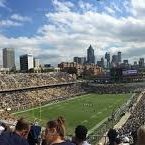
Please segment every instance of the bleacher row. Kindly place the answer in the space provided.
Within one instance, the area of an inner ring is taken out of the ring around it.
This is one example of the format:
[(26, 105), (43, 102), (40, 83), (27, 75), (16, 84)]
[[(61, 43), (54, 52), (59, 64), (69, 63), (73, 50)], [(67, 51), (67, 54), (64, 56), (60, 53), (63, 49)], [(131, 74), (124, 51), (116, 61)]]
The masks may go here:
[(66, 73), (62, 72), (58, 72), (60, 73), (31, 73), (27, 74), (23, 73), (15, 74), (8, 74), (10, 75), (4, 74), (0, 74), (0, 91), (7, 90), (20, 89), (32, 87), (36, 87), (40, 86), (51, 85), (62, 83), (72, 82), (76, 81), (76, 79), (70, 75)]
[(126, 93), (140, 92), (144, 90), (145, 86), (145, 84), (143, 83), (137, 83), (133, 85), (131, 83), (129, 84), (130, 83), (126, 84), (125, 83), (123, 84), (104, 84), (106, 85), (101, 84), (89, 83), (91, 84), (86, 84), (88, 85), (84, 86), (86, 90), (100, 94), (106, 94), (110, 93), (111, 94)]

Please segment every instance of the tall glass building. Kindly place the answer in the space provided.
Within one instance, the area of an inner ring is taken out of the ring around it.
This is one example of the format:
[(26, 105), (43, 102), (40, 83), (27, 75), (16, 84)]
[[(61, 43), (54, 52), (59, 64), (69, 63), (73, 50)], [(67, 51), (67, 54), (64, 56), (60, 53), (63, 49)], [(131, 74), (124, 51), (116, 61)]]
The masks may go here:
[(90, 45), (88, 49), (87, 50), (87, 63), (89, 64), (93, 63), (94, 64), (95, 63), (95, 59), (94, 50), (92, 46)]
[(34, 62), (33, 55), (31, 54), (24, 54), (26, 55), (21, 55), (20, 58), (20, 69), (22, 72), (26, 72), (31, 69), (34, 68)]
[(3, 67), (5, 68), (9, 68), (11, 71), (11, 69), (15, 69), (15, 53), (13, 48), (4, 48), (3, 51)]

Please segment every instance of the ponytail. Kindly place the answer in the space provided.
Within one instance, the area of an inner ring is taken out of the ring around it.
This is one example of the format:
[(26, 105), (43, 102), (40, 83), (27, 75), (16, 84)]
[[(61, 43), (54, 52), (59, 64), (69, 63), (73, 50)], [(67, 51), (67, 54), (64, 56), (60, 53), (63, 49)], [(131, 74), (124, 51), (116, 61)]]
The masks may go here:
[(65, 119), (61, 116), (59, 116), (57, 120), (58, 124), (63, 125), (65, 124)]
[(58, 132), (62, 139), (64, 139), (65, 133), (65, 121), (63, 117), (61, 116), (60, 115), (57, 119), (58, 127)]
[(57, 120), (50, 121), (47, 123), (47, 127), (51, 129), (54, 128), (56, 129), (56, 131), (62, 139), (64, 139), (65, 133), (65, 121), (63, 117), (61, 116), (56, 119)]

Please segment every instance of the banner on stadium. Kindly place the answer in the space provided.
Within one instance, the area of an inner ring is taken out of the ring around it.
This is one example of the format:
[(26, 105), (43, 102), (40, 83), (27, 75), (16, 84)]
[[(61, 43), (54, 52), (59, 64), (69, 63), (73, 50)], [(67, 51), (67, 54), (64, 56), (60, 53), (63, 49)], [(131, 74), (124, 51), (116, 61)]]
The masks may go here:
[(122, 72), (123, 76), (132, 75), (137, 75), (138, 71), (136, 70), (123, 70)]

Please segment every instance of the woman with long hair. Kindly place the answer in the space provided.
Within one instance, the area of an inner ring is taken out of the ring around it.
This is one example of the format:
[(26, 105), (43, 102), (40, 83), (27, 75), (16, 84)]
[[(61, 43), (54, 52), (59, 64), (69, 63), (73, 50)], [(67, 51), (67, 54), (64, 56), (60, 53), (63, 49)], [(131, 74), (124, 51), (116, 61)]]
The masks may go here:
[(48, 121), (45, 132), (45, 140), (47, 144), (52, 145), (74, 145), (73, 143), (66, 141), (65, 140), (65, 121), (63, 117), (58, 117), (58, 119), (50, 121)]

